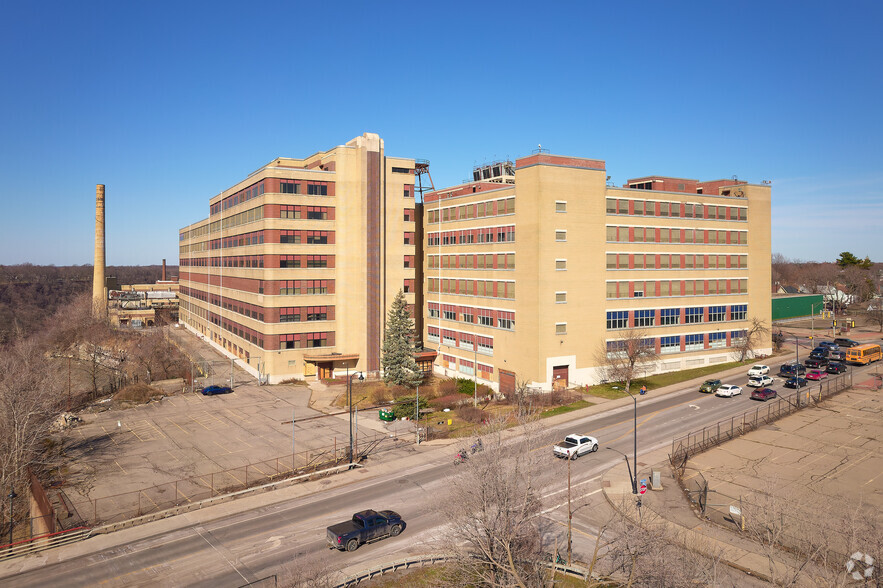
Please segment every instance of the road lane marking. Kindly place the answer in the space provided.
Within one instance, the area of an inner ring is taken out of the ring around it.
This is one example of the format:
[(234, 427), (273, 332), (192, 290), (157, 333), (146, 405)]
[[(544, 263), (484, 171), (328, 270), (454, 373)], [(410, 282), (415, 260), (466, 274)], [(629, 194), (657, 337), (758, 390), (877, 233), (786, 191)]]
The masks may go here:
[[(540, 512), (539, 514), (545, 514), (552, 511), (557, 509), (567, 504), (567, 501), (557, 505), (546, 509)], [(590, 496), (602, 491), (602, 489), (598, 489), (593, 491), (587, 494), (582, 495), (581, 498), (586, 498), (584, 497)]]
[[(587, 480), (580, 482), (571, 485), (572, 488), (580, 485), (592, 482), (601, 478), (600, 475)], [(564, 488), (564, 489), (559, 490), (543, 495), (542, 498), (547, 498), (555, 494), (566, 491), (568, 489)]]

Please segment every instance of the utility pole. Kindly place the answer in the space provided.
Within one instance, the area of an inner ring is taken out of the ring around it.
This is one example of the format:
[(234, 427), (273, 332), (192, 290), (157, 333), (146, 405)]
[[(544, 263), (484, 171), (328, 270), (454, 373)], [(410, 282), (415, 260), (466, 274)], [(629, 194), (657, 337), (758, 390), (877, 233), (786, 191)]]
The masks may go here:
[(572, 522), (573, 512), (571, 504), (571, 460), (569, 456), (567, 457), (568, 467), (568, 534), (567, 557), (568, 566), (570, 566), (572, 562)]
[(473, 368), (474, 390), (474, 407), (478, 408), (477, 407), (477, 335), (473, 337), (474, 361)]
[(419, 399), (419, 384), (416, 387), (416, 400), (415, 404), (416, 416), (416, 425), (415, 429), (416, 435), (416, 443), (419, 447), (420, 441), (420, 437), (419, 420), (420, 416)]

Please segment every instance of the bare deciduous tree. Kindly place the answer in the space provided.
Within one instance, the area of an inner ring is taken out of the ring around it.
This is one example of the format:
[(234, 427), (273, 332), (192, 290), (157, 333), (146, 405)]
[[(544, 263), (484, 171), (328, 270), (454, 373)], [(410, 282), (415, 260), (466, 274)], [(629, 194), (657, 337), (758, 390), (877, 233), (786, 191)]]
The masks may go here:
[(734, 343), (734, 348), (739, 354), (739, 361), (743, 361), (753, 356), (756, 348), (771, 333), (770, 329), (763, 320), (756, 317), (752, 317), (750, 326), (745, 332), (745, 336), (741, 339)]
[[(43, 451), (42, 443), (48, 432), (50, 424), (60, 410), (61, 386), (55, 374), (47, 368), (42, 350), (33, 339), (17, 340), (0, 354), (0, 488), (18, 488), (20, 495), (25, 495), (24, 488), (28, 467), (39, 465)], [(5, 502), (3, 522), (8, 519)]]
[(501, 427), (492, 425), (493, 430), (483, 438), (484, 450), (473, 454), (450, 481), (450, 492), (442, 507), (450, 526), (442, 541), (444, 551), (455, 555), (455, 561), (449, 565), (442, 584), (446, 586), (484, 586), (489, 587), (518, 586), (524, 588), (545, 586), (550, 575), (545, 564), (547, 547), (543, 543), (543, 521), (540, 515), (540, 491), (543, 471), (538, 452), (534, 451), (540, 444), (535, 424), (527, 424), (528, 432), (513, 443), (502, 444)]
[(659, 357), (655, 347), (655, 339), (647, 337), (646, 333), (640, 330), (628, 329), (620, 339), (606, 343), (597, 353), (596, 359), (607, 381), (623, 382), (626, 392), (629, 393), (632, 381), (645, 374), (653, 364), (655, 364)]
[(331, 588), (338, 584), (337, 579), (339, 575), (338, 569), (339, 565), (326, 556), (309, 557), (299, 554), (295, 558), (283, 566), (279, 575), (278, 585), (283, 588)]

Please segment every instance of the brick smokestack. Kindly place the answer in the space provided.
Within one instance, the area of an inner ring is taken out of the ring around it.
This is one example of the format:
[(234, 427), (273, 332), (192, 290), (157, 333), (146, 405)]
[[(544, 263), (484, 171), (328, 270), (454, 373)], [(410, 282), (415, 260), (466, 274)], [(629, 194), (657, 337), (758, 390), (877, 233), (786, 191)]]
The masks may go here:
[(93, 301), (93, 316), (102, 316), (106, 314), (105, 273), (105, 185), (99, 183), (96, 187), (95, 241), (93, 283), (92, 297)]
[(162, 259), (162, 268), (161, 281), (166, 281), (166, 259)]

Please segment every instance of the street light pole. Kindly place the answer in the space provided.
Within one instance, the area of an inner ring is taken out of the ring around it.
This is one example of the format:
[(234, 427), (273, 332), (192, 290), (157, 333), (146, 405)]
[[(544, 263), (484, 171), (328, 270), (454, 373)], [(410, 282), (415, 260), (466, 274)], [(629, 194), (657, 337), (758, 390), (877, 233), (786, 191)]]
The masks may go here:
[(626, 387), (626, 392), (632, 397), (634, 404), (634, 461), (632, 485), (633, 493), (637, 495), (637, 456), (637, 399)]
[(351, 377), (348, 373), (348, 365), (347, 367), (347, 397), (349, 420), (349, 455), (350, 463), (352, 464), (354, 460), (354, 441), (353, 418), (352, 387), (352, 378), (354, 378), (358, 375), (361, 381), (365, 378), (361, 372), (355, 372)]

